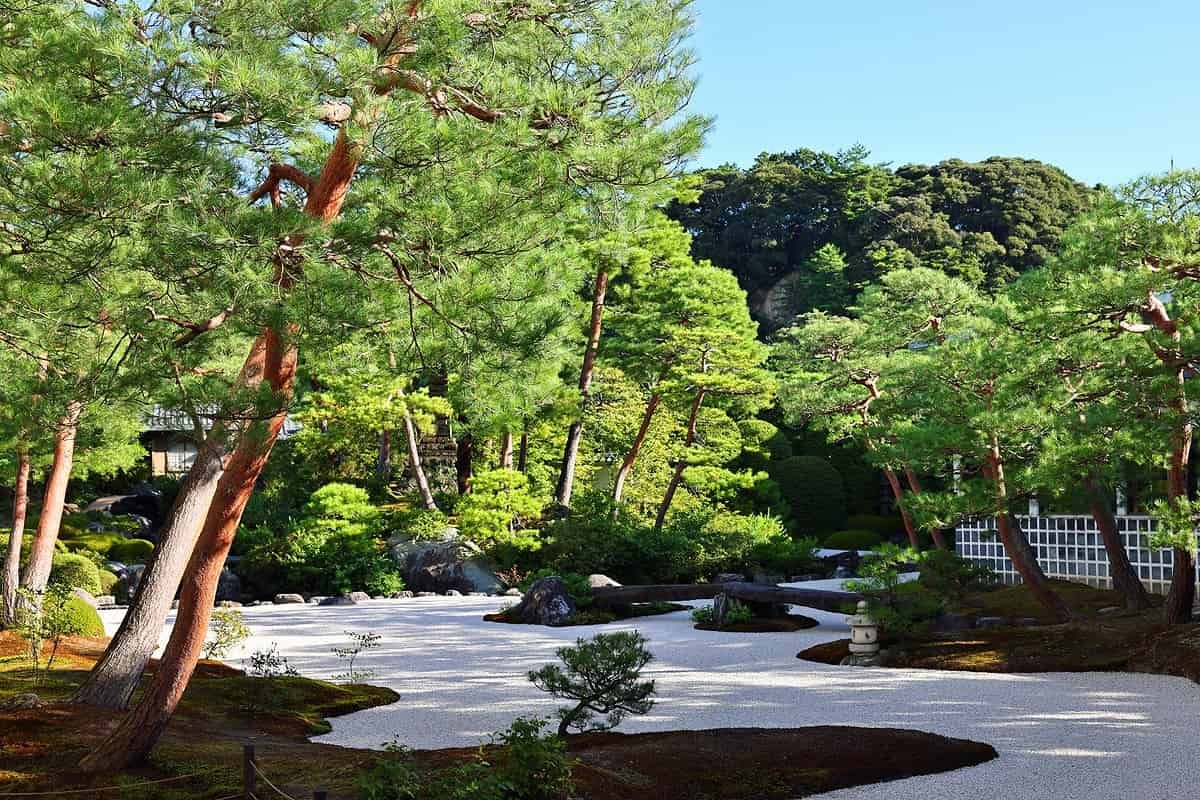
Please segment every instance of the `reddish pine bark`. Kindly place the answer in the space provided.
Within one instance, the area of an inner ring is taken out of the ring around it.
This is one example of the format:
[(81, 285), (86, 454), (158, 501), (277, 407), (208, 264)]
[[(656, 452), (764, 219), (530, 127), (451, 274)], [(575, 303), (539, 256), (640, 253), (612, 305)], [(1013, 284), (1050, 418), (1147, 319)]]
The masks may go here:
[(1122, 594), (1127, 609), (1138, 611), (1151, 608), (1150, 597), (1129, 559), (1108, 497), (1095, 477), (1088, 475), (1083, 482), (1088, 498), (1089, 506), (1108, 557), (1110, 575), (1114, 588)]
[(580, 417), (569, 426), (556, 492), (556, 501), (560, 507), (569, 507), (573, 488), (575, 469), (582, 432), (582, 417), (588, 401), (602, 326), (602, 322), (608, 279), (608, 272), (602, 269), (596, 275), (593, 290), (592, 304), (588, 338), (579, 381), (580, 403)]
[(614, 506), (614, 516), (617, 512), (616, 507), (621, 503), (624, 485), (640, 452), (646, 438), (650, 425), (661, 400), (661, 395), (656, 393), (651, 396), (647, 404), (637, 433), (629, 451), (624, 458), (614, 478), (612, 497)]
[(890, 467), (884, 467), (884, 473), (891, 489), (902, 518), (906, 533), (911, 547), (916, 550), (920, 549), (919, 538), (911, 517), (903, 503), (903, 490), (896, 474)]
[[(686, 466), (686, 459), (682, 456), (676, 464), (665, 494), (657, 513), (654, 525), (654, 530), (660, 530), (664, 524), (666, 516), (682, 478), (682, 474)], [(705, 390), (701, 389), (697, 394), (690, 411), (685, 442), (685, 453), (693, 445), (696, 436), (698, 415), (706, 394)]]
[(1073, 615), (1059, 594), (1052, 589), (1020, 525), (1007, 509), (1008, 499), (1003, 460), (997, 443), (994, 442), (988, 453), (988, 460), (985, 474), (993, 483), (997, 503), (995, 517), (997, 532), (1006, 553), (1024, 582), (1030, 589), (1036, 599), (1050, 610), (1059, 621), (1068, 622)]
[(470, 492), (473, 475), (473, 436), (468, 432), (458, 439), (456, 445), (456, 461), (455, 465), (457, 486), (460, 495), (464, 495)]
[(266, 378), (280, 402), (278, 411), (262, 424), (256, 424), (243, 434), (218, 484), (217, 493), (187, 567), (175, 623), (155, 675), (132, 711), (123, 718), (115, 730), (79, 764), (84, 772), (109, 772), (142, 761), (157, 742), (178, 704), (198, 662), (206, 638), (220, 576), (244, 510), (286, 418), (288, 404), (294, 380), (297, 351), (294, 345), (283, 341), (277, 332), (269, 329), (262, 334), (267, 340), (267, 361)]
[[(84, 772), (112, 772), (143, 759), (160, 737), (193, 672), (205, 638), (219, 577), (247, 502), (286, 418), (286, 402), (292, 392), (297, 354), (294, 344), (285, 343), (277, 331), (267, 328), (257, 337), (265, 355), (264, 376), (280, 401), (280, 409), (263, 425), (255, 425), (242, 435), (217, 485), (216, 494), (186, 570), (176, 621), (154, 679), (133, 710), (103, 742), (80, 763)], [(326, 223), (336, 220), (357, 166), (357, 150), (348, 142), (344, 127), (338, 134), (319, 177), (310, 188), (303, 212)], [(286, 265), (280, 264), (275, 280), (282, 290), (290, 288), (293, 278)]]
[(7, 627), (11, 626), (15, 620), (21, 544), (23, 538), (28, 506), (28, 484), (30, 473), (30, 458), (27, 448), (22, 444), (17, 447), (17, 470), (14, 488), (14, 503), (11, 530), (2, 573), (0, 577), (0, 595), (4, 604), (0, 611), (0, 626)]
[(77, 430), (83, 408), (81, 403), (72, 401), (57, 426), (51, 467), (47, 477), (41, 514), (31, 547), (29, 560), (21, 583), (22, 587), (37, 593), (44, 591), (50, 574), (52, 558), (60, 529), (73, 460)]
[[(195, 462), (185, 478), (160, 532), (159, 540), (121, 624), (102, 656), (73, 697), (71, 701), (115, 710), (126, 708), (160, 639), (162, 628), (184, 571), (201, 531), (223, 474), (235, 432), (219, 420), (201, 446)], [(266, 372), (268, 337), (265, 332), (254, 340), (235, 383), (235, 392), (252, 391), (261, 385)], [(257, 416), (251, 408), (247, 414)]]
[(517, 465), (517, 470), (523, 473), (527, 470), (529, 438), (527, 427), (522, 432), (520, 439), (518, 450)]
[[(915, 472), (909, 465), (905, 464), (903, 468), (911, 493), (915, 495), (920, 494), (922, 490), (919, 481)], [(930, 531), (931, 537), (936, 547), (944, 550), (948, 549), (948, 545), (942, 530), (937, 528), (932, 528)]]
[[(1155, 353), (1173, 375), (1175, 392), (1170, 405), (1180, 421), (1171, 444), (1171, 455), (1167, 478), (1168, 501), (1173, 507), (1177, 501), (1188, 499), (1188, 469), (1193, 436), (1193, 425), (1190, 418), (1186, 387), (1186, 364), (1180, 364), (1171, 350), (1178, 350), (1181, 337), (1176, 321), (1172, 320), (1163, 303), (1154, 293), (1149, 292), (1142, 311), (1159, 332), (1169, 338), (1174, 345), (1171, 349), (1155, 347)], [(1196, 589), (1195, 562), (1190, 548), (1173, 548), (1173, 566), (1172, 579), (1164, 607), (1165, 620), (1169, 624), (1182, 624), (1191, 622)]]

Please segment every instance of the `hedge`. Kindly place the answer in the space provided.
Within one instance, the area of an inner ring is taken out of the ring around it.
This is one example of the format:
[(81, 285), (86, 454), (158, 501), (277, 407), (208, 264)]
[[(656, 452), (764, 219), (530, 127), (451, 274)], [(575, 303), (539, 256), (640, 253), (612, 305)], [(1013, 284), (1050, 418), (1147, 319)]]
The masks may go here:
[(53, 556), (50, 578), (50, 582), (69, 587), (82, 589), (93, 595), (101, 594), (101, 583), (98, 566), (90, 560), (84, 556), (70, 553), (58, 553)]
[(154, 545), (151, 541), (143, 539), (124, 539), (112, 545), (107, 552), (107, 557), (111, 560), (123, 563), (146, 563), (153, 551)]
[(870, 550), (881, 544), (882, 539), (876, 532), (865, 530), (846, 530), (833, 533), (826, 537), (822, 546), (829, 549), (858, 550)]
[(105, 630), (101, 619), (96, 609), (77, 596), (72, 596), (66, 600), (64, 608), (73, 623), (71, 629), (78, 631), (78, 635), (91, 638), (105, 637)]

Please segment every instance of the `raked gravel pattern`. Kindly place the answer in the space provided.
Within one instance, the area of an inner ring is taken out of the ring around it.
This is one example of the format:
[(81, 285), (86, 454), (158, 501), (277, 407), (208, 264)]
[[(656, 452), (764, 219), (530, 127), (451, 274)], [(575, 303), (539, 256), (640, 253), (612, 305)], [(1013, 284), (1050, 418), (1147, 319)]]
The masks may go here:
[[(793, 727), (828, 724), (911, 728), (991, 743), (1001, 758), (977, 767), (829, 793), (826, 798), (1066, 800), (1192, 800), (1200, 796), (1200, 686), (1182, 678), (1110, 673), (1001, 674), (835, 667), (799, 661), (795, 654), (808, 646), (848, 635), (841, 616), (808, 610), (821, 626), (789, 634), (738, 634), (695, 631), (686, 611), (589, 628), (556, 629), (487, 623), (480, 616), (501, 606), (501, 598), (433, 597), (366, 602), (353, 607), (265, 606), (242, 609), (254, 637), (228, 660), (237, 666), (251, 652), (274, 646), (305, 676), (327, 678), (345, 669), (329, 649), (346, 643), (345, 631), (374, 631), (382, 634), (381, 647), (362, 656), (357, 668), (374, 671), (369, 681), (399, 691), (398, 703), (332, 719), (333, 731), (317, 740), (344, 746), (379, 747), (394, 738), (413, 749), (473, 745), (519, 715), (551, 715), (558, 704), (528, 684), (525, 673), (554, 659), (554, 650), (582, 635), (636, 628), (648, 637), (656, 659), (647, 671), (658, 682), (658, 702), (652, 713), (623, 723), (625, 732), (728, 727)], [(102, 612), (110, 634), (120, 620), (120, 610)]]

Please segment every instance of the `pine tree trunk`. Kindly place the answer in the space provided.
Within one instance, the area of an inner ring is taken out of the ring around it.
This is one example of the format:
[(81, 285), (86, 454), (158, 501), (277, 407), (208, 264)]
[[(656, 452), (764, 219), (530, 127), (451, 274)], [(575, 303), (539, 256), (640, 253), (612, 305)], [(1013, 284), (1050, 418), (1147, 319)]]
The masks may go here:
[(1109, 564), (1109, 572), (1114, 588), (1122, 594), (1127, 609), (1137, 611), (1151, 608), (1150, 597), (1129, 559), (1107, 496), (1094, 476), (1088, 475), (1082, 481), (1088, 497), (1090, 509), (1106, 551)]
[[(1168, 624), (1184, 624), (1191, 622), (1195, 600), (1195, 561), (1190, 549), (1173, 548), (1173, 572), (1164, 608), (1165, 619)], [(1184, 377), (1182, 371), (1176, 376), (1180, 386), (1178, 398), (1174, 405), (1184, 421), (1180, 426), (1175, 438), (1168, 475), (1167, 488), (1168, 500), (1173, 506), (1176, 501), (1187, 499), (1187, 475), (1193, 432), (1193, 425), (1186, 415), (1188, 410), (1183, 388)]]
[(28, 484), (30, 473), (30, 457), (27, 449), (22, 442), (17, 448), (17, 470), (14, 488), (14, 503), (10, 536), (0, 581), (0, 594), (4, 606), (0, 610), (0, 627), (10, 627), (15, 621), (20, 555), (21, 547), (28, 507)]
[[(228, 487), (245, 480), (245, 475), (228, 475), (228, 470), (241, 452), (244, 465), (260, 427), (253, 424), (241, 431), (229, 465), (223, 464), (229, 445), (224, 435), (209, 435), (201, 452), (208, 456), (194, 464), (174, 504), (165, 529), (120, 630), (74, 700), (109, 707), (125, 707), (157, 643), (169, 607), (184, 570), (191, 568), (199, 538), (208, 527), (208, 519), (224, 510), (214, 506), (230, 496)], [(322, 170), (307, 197), (303, 213), (328, 224), (338, 216), (357, 165), (357, 153), (340, 129)], [(296, 355), (294, 347), (284, 346), (277, 331), (265, 327), (255, 340), (234, 389), (259, 387), (264, 379), (279, 393), (290, 394)], [(130, 734), (122, 723), (120, 738), (115, 732), (88, 761), (93, 771), (115, 769), (122, 760), (111, 747)], [(187, 628), (199, 624), (198, 617), (187, 618), (179, 614), (171, 636), (194, 637), (196, 632)], [(173, 703), (162, 715), (158, 729), (142, 738), (148, 753), (174, 707)], [(263, 463), (279, 430), (270, 435), (270, 427), (284, 423), (287, 412), (280, 412), (266, 426), (270, 441), (262, 457)], [(281, 290), (289, 289), (293, 278), (283, 265), (278, 266), (275, 281)], [(200, 636), (201, 643), (207, 631), (207, 610)], [(254, 485), (251, 479), (242, 507)], [(223, 558), (216, 568), (218, 578), (223, 565)], [(139, 703), (142, 717), (150, 713)], [(178, 689), (181, 694), (187, 680), (186, 676)]]
[(650, 398), (647, 404), (637, 433), (629, 451), (624, 458), (614, 478), (612, 497), (615, 515), (622, 498), (624, 485), (640, 452), (648, 433), (648, 431), (656, 411), (661, 401), (661, 394), (655, 393)]
[[(676, 464), (664, 496), (657, 513), (654, 525), (654, 531), (661, 530), (674, 496), (681, 481), (683, 472), (686, 467), (686, 455), (682, 455)], [(693, 445), (696, 435), (698, 414), (705, 397), (706, 391), (702, 389), (697, 394), (690, 412), (685, 442), (684, 454)]]
[(278, 410), (264, 422), (254, 423), (242, 436), (219, 482), (216, 495), (186, 570), (177, 616), (167, 645), (151, 682), (130, 713), (125, 716), (111, 734), (79, 764), (84, 772), (111, 772), (142, 761), (157, 742), (179, 702), (199, 660), (208, 629), (220, 576), (246, 505), (287, 416), (287, 403), (293, 387), (297, 350), (273, 331), (269, 332), (266, 377), (279, 402)]
[(437, 510), (437, 505), (421, 461), (418, 444), (418, 438), (410, 413), (406, 410), (403, 416), (403, 422), (406, 438), (409, 464), (414, 476), (423, 505), (427, 510)]
[(519, 444), (517, 462), (517, 470), (523, 473), (527, 470), (529, 439), (528, 429), (527, 426), (523, 428)]
[(456, 446), (456, 473), (457, 487), (461, 496), (470, 492), (473, 475), (473, 437), (469, 432), (458, 439)]
[(501, 439), (499, 459), (499, 467), (502, 469), (512, 469), (513, 465), (513, 437), (511, 431), (505, 430), (502, 435)]
[[(919, 495), (922, 490), (916, 474), (912, 468), (906, 463), (903, 468), (909, 488), (910, 492), (915, 495)], [(936, 547), (943, 550), (948, 549), (948, 545), (942, 529), (932, 528), (930, 531), (931, 537)]]
[[(206, 437), (194, 463), (183, 481), (161, 529), (159, 539), (119, 628), (100, 659), (72, 698), (73, 702), (113, 709), (126, 708), (160, 639), (163, 625), (214, 498), (238, 425), (218, 421)], [(234, 387), (234, 392), (253, 392), (260, 386), (266, 369), (267, 348), (270, 335), (265, 329), (254, 341)], [(254, 409), (244, 409), (242, 413), (247, 419), (259, 416)]]
[(65, 413), (59, 421), (56, 433), (51, 467), (47, 476), (41, 513), (31, 547), (29, 560), (20, 585), (36, 593), (45, 591), (51, 569), (52, 559), (61, 525), (73, 460), (76, 436), (82, 409), (82, 403), (74, 401), (69, 404)]
[(380, 436), (376, 468), (376, 473), (379, 478), (386, 480), (391, 471), (391, 431), (386, 429), (381, 432)]
[(997, 443), (993, 442), (988, 454), (988, 462), (985, 473), (993, 483), (997, 503), (995, 517), (997, 532), (1005, 551), (1017, 572), (1039, 602), (1048, 608), (1060, 622), (1069, 621), (1073, 615), (1061, 597), (1049, 584), (1048, 579), (1037, 560), (1036, 555), (1019, 523), (1007, 508), (1008, 498), (1003, 463)]
[(903, 504), (903, 490), (896, 474), (890, 467), (884, 467), (884, 473), (891, 489), (902, 518), (906, 533), (911, 547), (915, 550), (921, 549), (918, 535), (910, 515)]
[(608, 277), (608, 272), (602, 269), (597, 272), (594, 285), (588, 339), (579, 381), (580, 403), (580, 417), (569, 426), (555, 497), (557, 504), (562, 507), (569, 507), (573, 489), (575, 469), (583, 426), (582, 417), (586, 411), (601, 331)]

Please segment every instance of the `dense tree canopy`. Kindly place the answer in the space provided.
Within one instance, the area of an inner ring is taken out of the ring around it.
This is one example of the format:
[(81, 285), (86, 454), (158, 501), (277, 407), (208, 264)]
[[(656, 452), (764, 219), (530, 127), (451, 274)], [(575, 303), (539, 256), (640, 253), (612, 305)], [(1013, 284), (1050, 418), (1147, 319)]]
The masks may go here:
[[(1042, 263), (1055, 251), (1064, 229), (1090, 204), (1095, 193), (1054, 167), (1028, 159), (995, 157), (976, 164), (953, 159), (932, 166), (910, 165), (894, 169), (869, 163), (866, 149), (856, 147), (833, 154), (802, 149), (790, 153), (761, 155), (748, 170), (726, 165), (699, 173), (701, 195), (695, 203), (676, 203), (669, 212), (694, 234), (694, 253), (731, 269), (749, 294), (756, 317), (774, 329), (807, 310), (842, 312), (849, 298), (844, 294), (892, 269), (925, 266), (958, 275), (977, 285), (997, 286)], [(845, 260), (846, 289), (838, 288), (842, 280), (829, 281), (833, 246)]]

